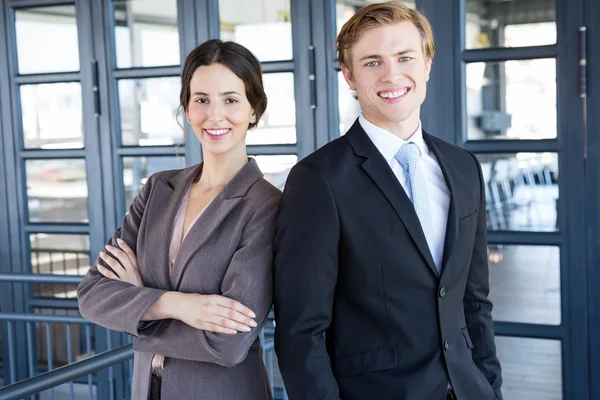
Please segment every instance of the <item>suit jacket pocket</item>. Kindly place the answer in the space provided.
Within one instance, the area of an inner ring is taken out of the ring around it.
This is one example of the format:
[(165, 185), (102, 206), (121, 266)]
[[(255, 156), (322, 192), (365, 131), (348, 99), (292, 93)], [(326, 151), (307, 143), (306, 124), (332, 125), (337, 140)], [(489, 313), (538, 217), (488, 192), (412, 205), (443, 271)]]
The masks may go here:
[(467, 216), (463, 217), (459, 220), (459, 230), (461, 231), (469, 228), (474, 225), (478, 215), (478, 209), (475, 210), (475, 211)]
[(397, 348), (393, 345), (387, 346), (354, 354), (337, 357), (335, 361), (335, 365), (336, 373), (340, 378), (343, 377), (393, 368), (397, 366), (398, 357), (397, 352)]

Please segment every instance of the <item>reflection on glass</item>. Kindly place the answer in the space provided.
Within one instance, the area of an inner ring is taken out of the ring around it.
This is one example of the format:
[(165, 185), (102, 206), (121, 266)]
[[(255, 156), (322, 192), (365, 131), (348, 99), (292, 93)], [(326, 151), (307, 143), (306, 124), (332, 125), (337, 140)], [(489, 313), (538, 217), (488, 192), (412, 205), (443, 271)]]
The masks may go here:
[[(64, 234), (53, 234), (37, 233), (35, 234), (30, 234), (31, 258), (31, 264), (32, 272), (36, 274), (81, 275), (85, 275), (90, 266), (89, 249), (90, 251), (89, 238), (87, 235)], [(49, 284), (34, 284), (34, 296), (43, 297), (76, 298), (76, 293), (77, 285)]]
[(20, 86), (23, 138), (25, 148), (57, 149), (74, 148), (83, 148), (83, 143), (81, 85), (75, 82), (61, 83), (26, 85)]
[(85, 159), (55, 159), (53, 160), (27, 160), (25, 165), (29, 216), (30, 222), (88, 222), (87, 208), (88, 192), (86, 178)]
[(559, 227), (558, 200), (559, 196), (558, 183), (558, 153), (518, 153), (516, 154), (478, 154), (477, 156), (481, 164), (483, 175), (486, 182), (486, 209), (488, 230), (544, 231), (557, 231)]
[(118, 68), (144, 67), (174, 65), (180, 65), (179, 38), (177, 19), (177, 0), (149, 0), (137, 1), (113, 0), (114, 6), (116, 58)]
[(471, 63), (466, 65), (466, 105), (468, 120), (467, 132), (469, 140), (490, 139), (551, 139), (557, 137), (556, 102), (556, 65), (554, 59), (537, 59), (535, 60), (509, 61), (497, 63)]
[(544, 246), (504, 245), (489, 245), (488, 255), (490, 278), (490, 298), (494, 304), (493, 315), (495, 321), (500, 321), (557, 325), (561, 324), (560, 297), (560, 252), (558, 247)]
[(42, 73), (76, 71), (80, 69), (79, 61), (78, 40), (74, 6), (54, 6), (50, 7), (19, 9), (15, 13), (15, 22), (18, 68), (20, 74)]
[(556, 43), (555, 0), (534, 1), (528, 0), (498, 1), (483, 0), (466, 0), (466, 11), (465, 44), (467, 49), (471, 49), (495, 47), (518, 47), (544, 45), (550, 45)]
[(177, 111), (179, 104), (180, 79), (173, 77), (163, 78), (133, 79), (119, 80), (118, 84), (122, 142), (124, 146), (150, 146), (179, 144), (183, 139), (183, 131), (177, 121)]
[(269, 61), (288, 60), (292, 59), (292, 39), (290, 5), (290, 0), (265, 1), (261, 0), (249, 0), (241, 2), (237, 0), (219, 0), (220, 28), (220, 39), (226, 41), (234, 41), (246, 47), (261, 61)]
[(259, 155), (257, 156), (251, 156), (256, 159), (256, 162), (263, 173), (266, 180), (267, 180), (279, 189), (283, 191), (287, 177), (292, 167), (296, 164), (298, 159), (296, 155)]
[[(374, 3), (380, 3), (383, 1), (377, 0), (336, 0), (336, 37), (340, 31), (343, 25), (360, 9), (367, 5)], [(414, 0), (405, 0), (400, 2), (413, 9), (416, 8)]]
[(353, 97), (354, 93), (347, 84), (341, 71), (338, 71), (338, 98), (339, 120), (339, 125), (340, 135), (345, 134), (359, 116), (361, 111), (359, 101)]
[(185, 167), (185, 160), (183, 156), (176, 157), (176, 156), (153, 156), (149, 157), (123, 157), (123, 177), (125, 197), (125, 205), (127, 210), (147, 180), (153, 173), (165, 170), (180, 169)]
[(296, 143), (296, 116), (294, 90), (293, 73), (271, 73), (263, 75), (263, 82), (268, 101), (267, 108), (260, 121), (256, 129), (249, 131), (246, 140), (247, 144), (285, 144)]
[(496, 336), (495, 341), (499, 360), (502, 367), (502, 394), (505, 399), (516, 400), (530, 400), (534, 399), (553, 400), (562, 400), (562, 367), (561, 342), (556, 340), (507, 337)]

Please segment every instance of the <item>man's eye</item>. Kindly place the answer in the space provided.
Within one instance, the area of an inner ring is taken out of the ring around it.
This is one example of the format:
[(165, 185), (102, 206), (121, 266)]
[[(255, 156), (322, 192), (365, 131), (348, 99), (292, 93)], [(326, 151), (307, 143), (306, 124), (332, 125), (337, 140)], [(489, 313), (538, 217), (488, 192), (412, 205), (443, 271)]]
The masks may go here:
[(379, 65), (380, 64), (379, 61), (372, 61), (368, 63), (365, 65), (369, 67), (374, 67)]

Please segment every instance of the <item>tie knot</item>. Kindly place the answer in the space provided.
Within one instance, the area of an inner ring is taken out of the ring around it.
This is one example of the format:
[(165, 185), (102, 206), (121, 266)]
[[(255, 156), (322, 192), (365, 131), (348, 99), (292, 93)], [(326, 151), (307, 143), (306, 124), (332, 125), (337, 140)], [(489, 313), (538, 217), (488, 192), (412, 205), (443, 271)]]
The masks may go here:
[(410, 164), (418, 160), (419, 153), (419, 149), (417, 145), (413, 142), (408, 142), (403, 144), (394, 156), (397, 161), (402, 165), (404, 169), (408, 170)]

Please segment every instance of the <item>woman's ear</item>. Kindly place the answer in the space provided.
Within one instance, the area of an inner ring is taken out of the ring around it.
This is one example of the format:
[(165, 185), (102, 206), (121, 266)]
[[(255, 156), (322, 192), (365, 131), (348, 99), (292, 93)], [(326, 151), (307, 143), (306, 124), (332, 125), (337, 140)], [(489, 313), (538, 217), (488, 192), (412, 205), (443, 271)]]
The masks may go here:
[(250, 120), (251, 125), (252, 124), (256, 124), (257, 122), (256, 112), (255, 112), (253, 108)]

